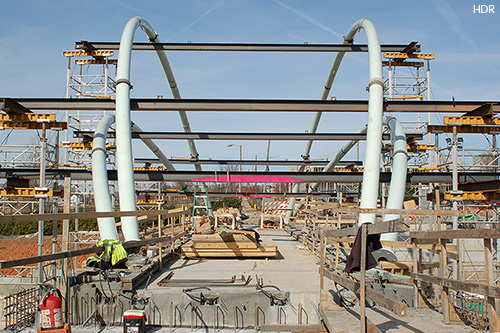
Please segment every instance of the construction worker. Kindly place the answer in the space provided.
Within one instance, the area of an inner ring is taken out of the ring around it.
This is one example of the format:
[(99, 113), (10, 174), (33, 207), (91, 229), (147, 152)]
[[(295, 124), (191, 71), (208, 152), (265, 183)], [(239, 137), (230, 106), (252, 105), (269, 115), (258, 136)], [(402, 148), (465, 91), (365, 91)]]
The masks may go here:
[(87, 267), (98, 267), (103, 270), (111, 268), (121, 268), (126, 267), (125, 263), (127, 260), (127, 253), (122, 243), (116, 240), (102, 240), (95, 244), (99, 247), (105, 248), (99, 257), (95, 256), (89, 257), (87, 260)]

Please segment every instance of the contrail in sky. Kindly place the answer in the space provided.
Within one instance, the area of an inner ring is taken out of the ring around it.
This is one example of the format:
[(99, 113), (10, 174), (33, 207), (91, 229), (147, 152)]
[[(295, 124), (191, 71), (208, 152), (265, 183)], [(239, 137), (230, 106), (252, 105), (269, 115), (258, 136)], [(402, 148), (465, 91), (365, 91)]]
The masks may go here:
[(200, 21), (206, 16), (213, 11), (218, 7), (225, 1), (223, 0), (221, 0), (218, 2), (212, 7), (204, 13), (201, 15), (190, 24), (178, 32), (168, 37), (167, 39), (170, 40), (176, 36), (191, 28), (192, 27)]
[(291, 11), (310, 23), (321, 29), (330, 33), (343, 39), (343, 35), (335, 31), (329, 27), (315, 19), (296, 9), (285, 4), (278, 0), (273, 0), (274, 2), (283, 7)]
[(446, 0), (433, 0), (434, 5), (436, 6), (438, 10), (444, 18), (448, 25), (451, 30), (457, 34), (460, 39), (471, 46), (476, 53), (478, 52), (477, 46), (466, 30), (465, 31), (458, 17), (455, 12)]

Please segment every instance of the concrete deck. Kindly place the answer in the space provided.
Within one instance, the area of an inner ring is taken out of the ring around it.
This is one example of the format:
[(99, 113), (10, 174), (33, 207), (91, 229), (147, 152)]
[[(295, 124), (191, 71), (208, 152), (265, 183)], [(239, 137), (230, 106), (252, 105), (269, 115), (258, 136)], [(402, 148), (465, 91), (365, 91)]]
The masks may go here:
[[(438, 312), (427, 309), (418, 309), (408, 308), (407, 317), (399, 317), (384, 308), (378, 307), (366, 308), (366, 316), (381, 332), (406, 332), (429, 333), (465, 333), (482, 332), (465, 325), (446, 325), (442, 322), (443, 316)], [(347, 308), (342, 311), (323, 311), (323, 316), (325, 323), (332, 333), (354, 333), (360, 332), (359, 305), (352, 308)]]
[(255, 284), (255, 275), (263, 279), (265, 284), (277, 285), (280, 289), (301, 293), (314, 293), (319, 294), (319, 287), (318, 262), (315, 256), (287, 233), (280, 230), (259, 231), (262, 238), (271, 238), (278, 247), (279, 254), (277, 258), (263, 259), (205, 259), (201, 260), (193, 259), (180, 259), (148, 286), (148, 290), (165, 289), (165, 287), (158, 287), (157, 282), (173, 271), (174, 275), (171, 279), (226, 279), (232, 276), (250, 275), (253, 279), (252, 284)]

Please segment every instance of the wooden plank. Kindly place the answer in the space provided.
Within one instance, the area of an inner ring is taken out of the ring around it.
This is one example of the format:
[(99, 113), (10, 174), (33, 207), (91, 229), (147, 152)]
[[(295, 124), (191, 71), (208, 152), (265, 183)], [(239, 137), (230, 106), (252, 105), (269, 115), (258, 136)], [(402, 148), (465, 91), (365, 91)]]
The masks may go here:
[(456, 280), (442, 277), (432, 276), (420, 273), (418, 274), (412, 273), (410, 278), (421, 282), (432, 283), (456, 290), (479, 294), (489, 297), (500, 298), (500, 287), (492, 286), (488, 286), (482, 283), (461, 281)]
[(247, 234), (229, 234), (225, 236), (218, 234), (195, 234), (191, 236), (194, 243), (215, 243), (238, 242), (250, 242), (257, 243), (253, 235)]
[(5, 223), (9, 222), (12, 223), (26, 221), (52, 220), (75, 219), (110, 217), (135, 216), (143, 216), (154, 217), (160, 214), (164, 217), (182, 216), (182, 215), (190, 213), (186, 210), (175, 209), (171, 210), (162, 210), (140, 211), (129, 211), (107, 212), (92, 212), (70, 213), (35, 214), (29, 215), (6, 215), (0, 216), (0, 223)]
[[(409, 231), (409, 226), (406, 226), (403, 222), (405, 221), (401, 218), (393, 220), (384, 222), (378, 222), (367, 226), (367, 231), (368, 235), (379, 234), (393, 232), (404, 232)], [(344, 237), (355, 236), (357, 233), (358, 227), (351, 227), (353, 228), (348, 228), (336, 230), (325, 230), (325, 237)]]
[(208, 252), (204, 251), (191, 251), (182, 249), (182, 254), (189, 258), (265, 258), (276, 257), (278, 254), (277, 250), (270, 250), (270, 249), (263, 251), (244, 251), (222, 250)]
[[(487, 286), (493, 286), (494, 284), (493, 266), (492, 253), (492, 243), (491, 239), (484, 239), (484, 253), (485, 259), (486, 281)], [(495, 297), (488, 296), (487, 301), (487, 308), (489, 324), (489, 328), (490, 332), (500, 332), (500, 319), (497, 313), (497, 309), (495, 299)]]
[[(72, 251), (66, 251), (58, 253), (17, 259), (4, 261), (0, 261), (0, 269), (27, 265), (47, 261), (51, 261), (60, 259), (101, 252), (104, 248), (95, 246), (90, 248)], [(161, 238), (155, 238), (146, 240), (138, 241), (132, 241), (123, 243), (125, 249), (130, 248), (134, 248), (139, 247), (145, 245), (152, 244), (160, 242), (170, 241), (171, 237), (169, 236), (165, 236)], [(180, 233), (175, 236), (175, 239), (181, 238), (185, 233)]]
[(380, 209), (349, 207), (343, 207), (341, 208), (331, 208), (332, 212), (347, 214), (371, 213), (380, 215), (389, 214), (395, 214), (403, 216), (410, 216), (412, 215), (419, 216), (466, 216), (467, 213), (464, 211), (442, 210), (407, 209)]
[(264, 239), (258, 243), (250, 241), (239, 241), (235, 242), (231, 241), (221, 242), (202, 242), (192, 241), (190, 247), (197, 249), (257, 249), (260, 247), (270, 247), (275, 246), (274, 242), (270, 239)]
[(500, 229), (494, 228), (496, 229), (464, 229), (456, 230), (434, 231), (410, 231), (410, 238), (413, 239), (472, 239), (476, 238), (487, 239), (491, 239), (500, 238)]
[[(326, 257), (326, 246), (325, 241), (324, 232), (321, 232), (320, 243), (320, 290), (321, 292), (324, 288), (324, 272)], [(320, 308), (321, 306), (321, 300), (320, 302)]]
[(335, 311), (345, 311), (345, 308), (340, 307), (333, 299), (331, 294), (322, 289), (320, 291), (320, 301), (319, 308), (320, 310)]
[[(396, 247), (407, 248), (411, 249), (413, 244), (409, 242), (395, 241), (389, 241), (381, 240), (382, 245), (385, 247)], [(354, 243), (355, 237), (327, 237), (327, 241), (330, 243)], [(429, 244), (415, 243), (418, 249), (424, 249), (437, 251), (441, 251), (441, 245), (433, 243)], [(447, 245), (447, 248), (451, 251), (456, 251), (457, 248), (456, 245)]]
[[(411, 248), (413, 247), (411, 242), (391, 241), (387, 241), (381, 240), (382, 245), (386, 246), (397, 247)], [(417, 242), (416, 247), (419, 249), (423, 249), (440, 251), (441, 249), (441, 245), (433, 243), (434, 244), (418, 244)], [(447, 245), (447, 249), (451, 251), (456, 251), (457, 247), (454, 245)]]
[[(407, 305), (392, 299), (370, 288), (366, 288), (366, 297), (381, 306), (389, 310), (397, 315), (402, 317), (406, 316), (407, 312)], [(329, 270), (325, 270), (325, 276), (335, 282), (358, 294), (360, 286), (359, 282), (349, 279), (333, 272)]]
[[(71, 185), (71, 178), (69, 177), (65, 177), (64, 180), (64, 190), (63, 213), (69, 213), (70, 211), (70, 207)], [(69, 250), (69, 230), (70, 220), (68, 219), (64, 219), (63, 221), (62, 244), (62, 251), (66, 251)]]
[(227, 234), (239, 234), (250, 235), (254, 236), (255, 234), (255, 232), (254, 231), (242, 230), (237, 230), (222, 228), (218, 228), (215, 230), (217, 233), (221, 233), (223, 232)]

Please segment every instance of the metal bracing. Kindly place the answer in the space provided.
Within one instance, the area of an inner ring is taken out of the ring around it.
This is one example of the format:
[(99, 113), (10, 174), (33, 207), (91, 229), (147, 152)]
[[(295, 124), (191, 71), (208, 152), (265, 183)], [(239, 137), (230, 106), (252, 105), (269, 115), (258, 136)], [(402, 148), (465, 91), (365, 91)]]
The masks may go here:
[[(366, 133), (238, 133), (200, 132), (191, 132), (187, 133), (181, 132), (132, 132), (132, 139), (162, 139), (179, 140), (183, 139), (194, 140), (279, 140), (359, 140), (366, 140)], [(73, 136), (78, 138), (85, 137), (92, 137), (94, 132), (92, 131), (75, 131)], [(382, 140), (389, 140), (390, 136), (386, 134), (382, 136)], [(410, 135), (412, 138), (421, 139), (422, 135)], [(115, 133), (111, 132), (108, 137), (114, 137)]]
[[(193, 112), (210, 112), (214, 111), (221, 112), (368, 112), (368, 102), (356, 100), (265, 100), (225, 99), (186, 99), (130, 98), (130, 111), (176, 111), (181, 110)], [(500, 113), (500, 101), (396, 101), (383, 101), (384, 112), (403, 113), (445, 113), (460, 114), (467, 113), (487, 105), (493, 114)], [(36, 98), (14, 98), (0, 97), (0, 106), (8, 102), (15, 102), (30, 110), (52, 110), (111, 111), (115, 109), (115, 100), (102, 98), (96, 99)]]
[[(364, 44), (311, 44), (307, 43), (301, 44), (284, 44), (240, 43), (176, 43), (154, 42), (149, 43), (139, 42), (134, 42), (131, 50), (166, 51), (229, 51), (233, 52), (237, 51), (250, 52), (368, 52), (368, 45)], [(119, 50), (119, 42), (96, 42), (82, 41), (75, 43), (75, 49), (81, 49), (86, 45), (90, 45), (97, 50)], [(382, 52), (402, 52), (407, 46), (403, 44), (384, 44), (380, 46)], [(420, 52), (420, 45), (415, 45), (415, 52)]]
[[(326, 160), (310, 160), (306, 161), (302, 160), (231, 160), (202, 159), (180, 158), (172, 158), (168, 160), (173, 164), (195, 164), (218, 165), (263, 165), (276, 166), (280, 165), (295, 166), (303, 164), (314, 166), (326, 165), (330, 162)], [(151, 158), (135, 158), (134, 161), (138, 164), (142, 163), (147, 164), (160, 164), (159, 159)], [(362, 166), (362, 161), (347, 160), (337, 163), (338, 166), (354, 165), (355, 166)]]
[[(198, 172), (194, 171), (139, 170), (134, 171), (135, 181), (155, 181), (176, 182), (180, 181), (193, 182), (202, 181), (220, 183), (232, 182), (255, 183), (271, 183), (320, 182), (357, 183), (361, 181), (362, 173), (354, 171), (331, 172), (327, 173), (319, 172), (308, 172), (248, 171), (231, 171), (227, 179), (227, 172), (207, 171)], [(452, 183), (452, 172), (426, 172), (415, 171), (407, 173), (407, 182), (414, 183)], [(91, 174), (89, 170), (81, 169), (66, 169), (47, 169), (46, 174), (47, 179), (61, 180), (65, 177), (71, 177), (72, 181), (91, 181)], [(458, 175), (459, 183), (475, 181), (489, 181), (499, 179), (500, 172), (477, 172), (459, 171)], [(0, 178), (11, 177), (15, 175), (29, 179), (36, 179), (39, 175), (39, 169), (27, 168), (20, 169), (10, 168), (0, 168)], [(390, 182), (391, 172), (380, 172), (380, 182)], [(108, 180), (117, 181), (117, 174), (115, 170), (108, 170)], [(91, 184), (86, 184), (86, 190), (80, 193), (84, 194), (91, 194)]]

